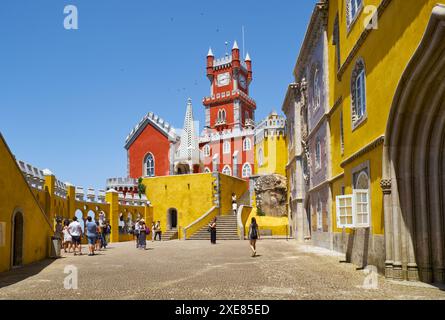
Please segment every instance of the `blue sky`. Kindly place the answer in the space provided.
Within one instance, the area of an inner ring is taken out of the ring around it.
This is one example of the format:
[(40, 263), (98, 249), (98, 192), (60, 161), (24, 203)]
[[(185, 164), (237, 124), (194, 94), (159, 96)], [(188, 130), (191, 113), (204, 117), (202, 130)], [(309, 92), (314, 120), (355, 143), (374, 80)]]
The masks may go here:
[[(210, 45), (217, 57), (225, 55), (225, 41), (230, 42), (229, 49), (236, 38), (242, 44), (242, 25), (246, 31), (246, 46), (253, 60), (254, 81), (251, 86), (251, 96), (258, 102), (257, 121), (264, 117), (273, 109), (280, 111), (288, 83), (292, 81), (292, 71), (316, 0), (242, 1), (231, 0), (217, 1), (89, 0), (1, 0), (0, 5), (0, 130), (16, 157), (42, 169), (49, 168), (63, 181), (86, 187), (103, 188), (106, 178), (126, 176), (126, 153), (123, 147), (125, 138), (137, 122), (149, 111), (156, 113), (178, 128), (182, 127), (187, 97), (193, 98), (195, 119), (205, 121), (201, 99), (209, 93), (209, 83), (205, 74), (205, 58)], [(79, 12), (79, 30), (67, 30), (63, 29), (64, 7), (71, 4), (76, 5)]]

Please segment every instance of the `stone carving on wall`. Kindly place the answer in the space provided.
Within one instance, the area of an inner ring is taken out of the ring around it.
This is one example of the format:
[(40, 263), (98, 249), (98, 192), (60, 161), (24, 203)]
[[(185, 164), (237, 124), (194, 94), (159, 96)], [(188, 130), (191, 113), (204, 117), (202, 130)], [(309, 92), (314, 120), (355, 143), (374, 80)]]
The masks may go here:
[(261, 212), (267, 216), (278, 217), (287, 216), (287, 178), (281, 175), (276, 174), (267, 175), (261, 176), (255, 179), (255, 183), (254, 188), (256, 196), (257, 207), (260, 213)]

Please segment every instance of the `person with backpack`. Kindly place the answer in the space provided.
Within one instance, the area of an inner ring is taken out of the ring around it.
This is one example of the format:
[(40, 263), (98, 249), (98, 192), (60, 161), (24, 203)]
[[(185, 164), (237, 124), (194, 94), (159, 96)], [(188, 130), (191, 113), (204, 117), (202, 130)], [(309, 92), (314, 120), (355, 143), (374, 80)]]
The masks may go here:
[(250, 242), (250, 247), (252, 251), (252, 257), (255, 257), (256, 255), (256, 243), (259, 238), (259, 228), (255, 217), (252, 217), (250, 226), (249, 227), (249, 232), (248, 234)]

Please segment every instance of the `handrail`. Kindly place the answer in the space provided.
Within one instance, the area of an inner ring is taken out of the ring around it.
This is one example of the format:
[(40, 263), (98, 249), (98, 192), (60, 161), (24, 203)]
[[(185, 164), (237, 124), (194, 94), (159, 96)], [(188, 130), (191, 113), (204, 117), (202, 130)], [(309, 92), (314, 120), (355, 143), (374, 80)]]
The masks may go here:
[(201, 222), (206, 218), (212, 214), (218, 207), (214, 206), (207, 212), (202, 216), (196, 220), (186, 227), (183, 228), (183, 240), (186, 240), (187, 238), (187, 230), (191, 229), (194, 226)]
[(238, 209), (237, 214), (237, 224), (240, 240), (244, 240), (245, 238), (245, 227), (243, 221), (242, 216), (244, 209), (244, 208), (248, 208), (253, 209), (253, 207), (245, 205), (241, 205)]

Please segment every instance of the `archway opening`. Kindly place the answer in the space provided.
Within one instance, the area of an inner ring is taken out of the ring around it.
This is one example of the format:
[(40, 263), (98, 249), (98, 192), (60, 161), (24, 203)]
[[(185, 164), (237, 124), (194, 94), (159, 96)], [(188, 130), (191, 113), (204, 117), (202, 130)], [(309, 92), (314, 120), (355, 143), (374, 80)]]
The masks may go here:
[(23, 247), (24, 225), (24, 221), (22, 212), (18, 212), (14, 215), (13, 222), (13, 245), (12, 250), (13, 248), (12, 259), (12, 266), (15, 267), (21, 266), (23, 263)]
[(445, 44), (443, 40), (445, 36), (445, 7), (438, 5), (433, 10), (431, 18), (423, 38), (416, 52), (407, 67), (399, 83), (390, 112), (385, 138), (383, 161), (383, 178), (381, 184), (384, 195), (386, 271), (386, 276), (399, 280), (420, 280), (429, 283), (445, 283), (445, 161), (445, 81)]
[(172, 208), (168, 210), (167, 219), (167, 226), (169, 230), (174, 230), (178, 228), (178, 214), (176, 209), (174, 208)]

